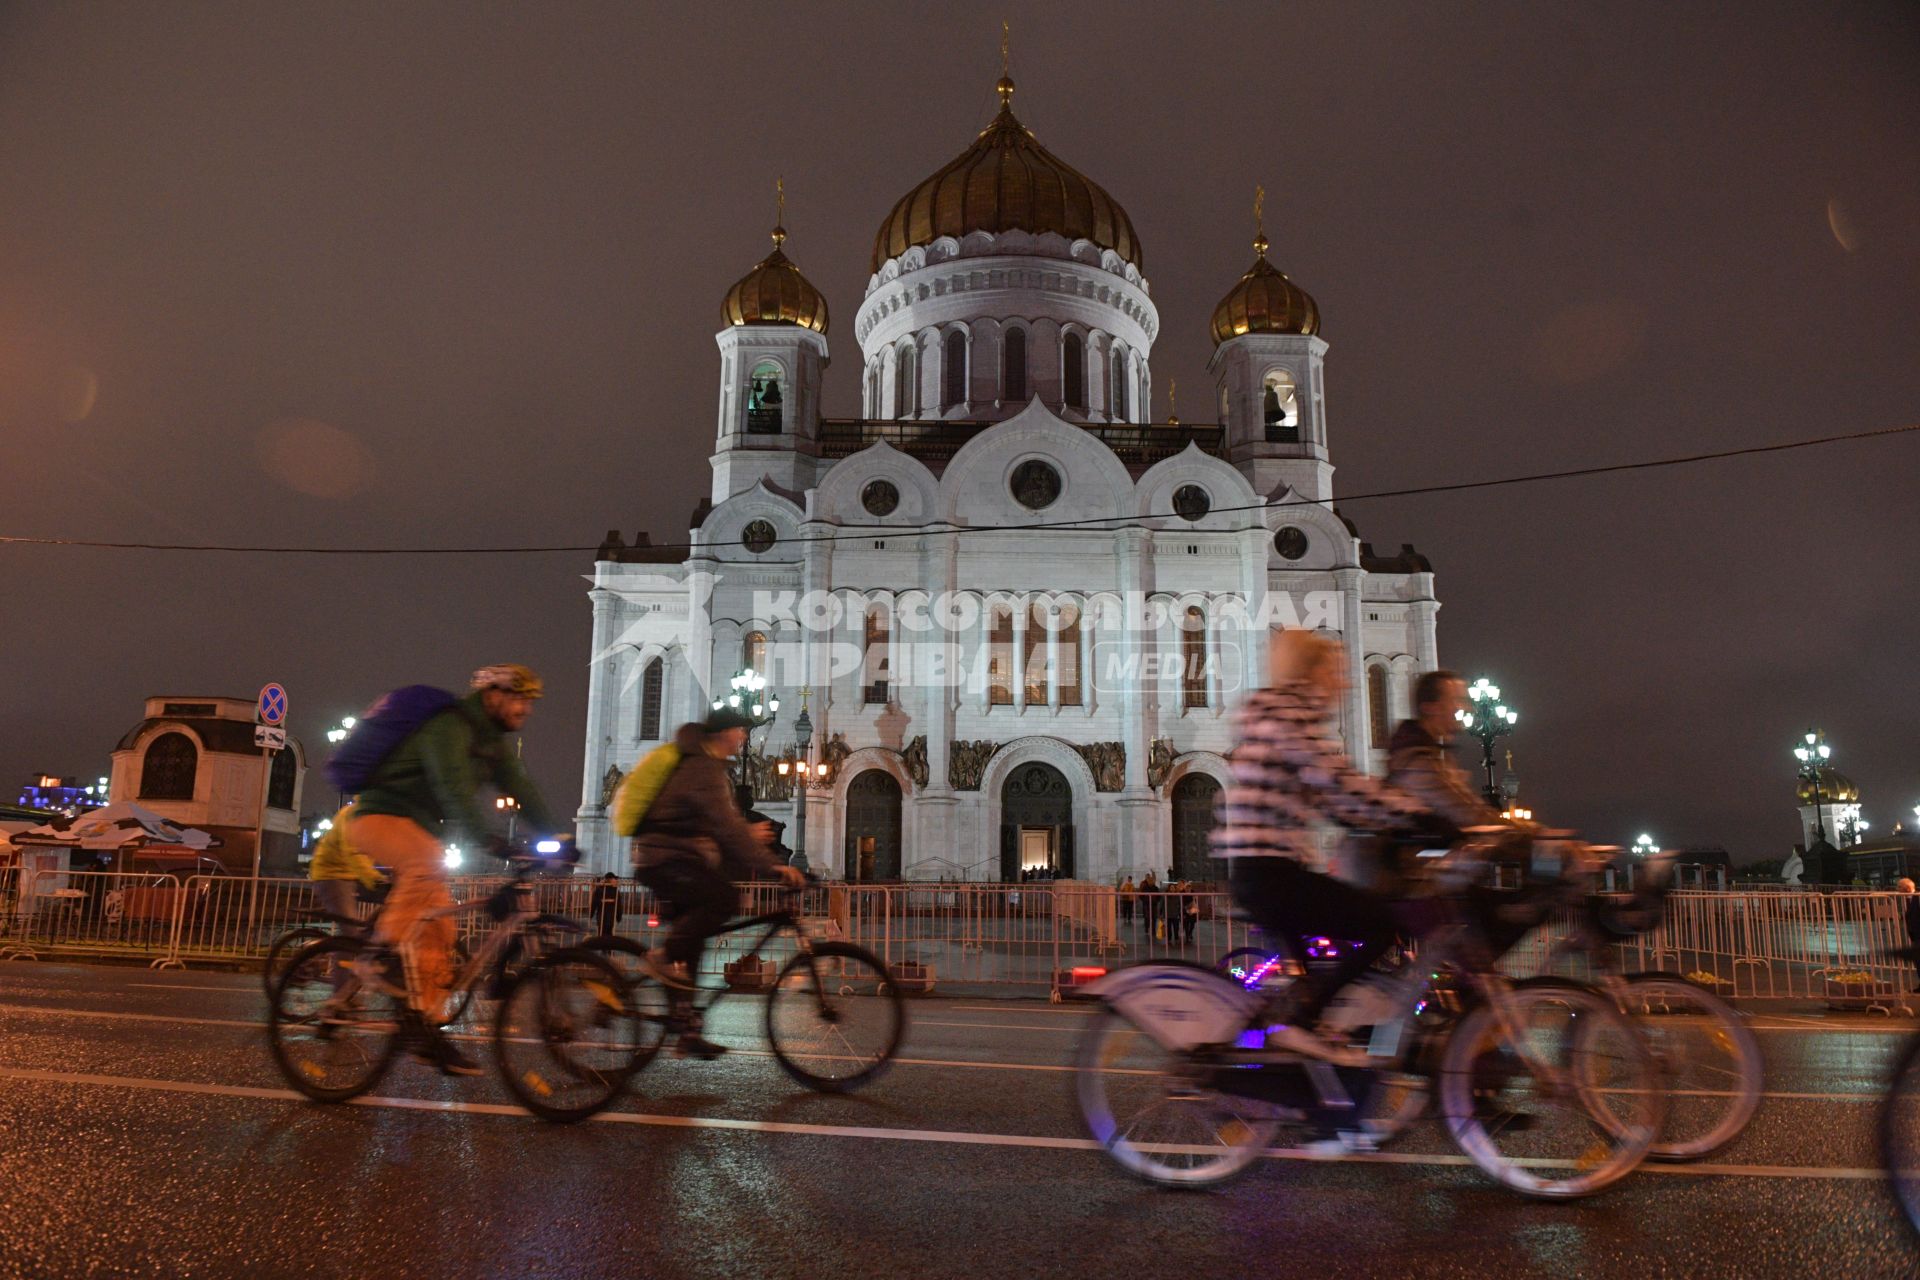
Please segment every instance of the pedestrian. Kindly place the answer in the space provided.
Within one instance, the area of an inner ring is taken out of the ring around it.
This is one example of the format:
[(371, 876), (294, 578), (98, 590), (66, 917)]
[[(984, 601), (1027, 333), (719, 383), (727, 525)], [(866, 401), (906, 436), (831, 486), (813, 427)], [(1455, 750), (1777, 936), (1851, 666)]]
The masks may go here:
[[(1916, 885), (1914, 879), (1903, 877), (1896, 881), (1895, 888), (1902, 906), (1903, 921), (1909, 949), (1920, 946), (1920, 893), (1916, 893)], [(1920, 953), (1910, 954), (1910, 958), (1916, 969), (1916, 974), (1920, 976)]]
[(1200, 910), (1195, 884), (1191, 881), (1183, 882), (1184, 903), (1183, 926), (1183, 938), (1185, 945), (1191, 947), (1200, 915)]
[(618, 922), (622, 914), (619, 877), (613, 871), (607, 871), (595, 885), (589, 899), (589, 916), (597, 922), (599, 935), (612, 937), (617, 931)]
[(1130, 924), (1133, 920), (1136, 890), (1135, 883), (1130, 874), (1124, 878), (1119, 887), (1119, 897), (1120, 917), (1123, 924)]
[(1155, 934), (1159, 913), (1159, 885), (1151, 869), (1140, 883), (1139, 888), (1142, 928), (1150, 938)]

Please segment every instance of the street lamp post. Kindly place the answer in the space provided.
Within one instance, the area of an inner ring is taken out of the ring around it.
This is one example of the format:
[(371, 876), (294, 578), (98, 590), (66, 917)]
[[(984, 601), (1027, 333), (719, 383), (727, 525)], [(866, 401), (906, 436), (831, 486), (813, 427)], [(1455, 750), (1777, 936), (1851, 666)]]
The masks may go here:
[(1635, 840), (1631, 848), (1632, 854), (1640, 860), (1661, 853), (1661, 848), (1648, 833), (1641, 833)]
[(517, 821), (517, 812), (520, 806), (518, 801), (514, 796), (496, 796), (495, 805), (497, 810), (504, 811), (507, 815), (507, 839), (511, 842), (515, 836)]
[(1482, 743), (1485, 780), (1483, 793), (1489, 805), (1499, 810), (1503, 804), (1503, 797), (1495, 779), (1496, 766), (1494, 748), (1496, 741), (1510, 733), (1517, 720), (1517, 712), (1500, 701), (1500, 689), (1483, 676), (1466, 690), (1473, 705), (1457, 714), (1464, 729)]
[(1800, 764), (1799, 777), (1810, 784), (1814, 810), (1816, 839), (1824, 843), (1827, 839), (1822, 808), (1821, 771), (1831, 756), (1831, 748), (1825, 743), (1823, 731), (1810, 729), (1803, 735), (1803, 741), (1792, 749)]
[(752, 730), (771, 725), (776, 719), (780, 704), (779, 699), (766, 693), (767, 677), (748, 667), (735, 674), (730, 681), (730, 695), (712, 700), (712, 710), (731, 708), (747, 716), (750, 721), (747, 743), (739, 758), (737, 783), (743, 784), (747, 781), (746, 758), (752, 751)]
[[(326, 738), (330, 745), (336, 747), (348, 737), (358, 722), (356, 717), (347, 716), (326, 731)], [(344, 792), (337, 792), (339, 806), (344, 806), (345, 802)]]
[(813, 777), (813, 727), (807, 704), (811, 689), (804, 687), (800, 690), (802, 705), (794, 725), (795, 740), (789, 756), (779, 761), (777, 767), (780, 777), (792, 776), (793, 823), (794, 827), (792, 864), (804, 871), (808, 866), (805, 849), (807, 816), (807, 794), (809, 782)]

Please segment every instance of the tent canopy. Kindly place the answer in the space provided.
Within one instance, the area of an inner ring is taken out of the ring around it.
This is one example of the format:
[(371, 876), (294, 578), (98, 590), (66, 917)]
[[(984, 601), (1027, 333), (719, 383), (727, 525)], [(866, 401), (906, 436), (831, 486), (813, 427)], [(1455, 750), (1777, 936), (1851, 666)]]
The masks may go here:
[(61, 817), (16, 835), (13, 842), (20, 846), (56, 846), (89, 850), (120, 850), (152, 844), (174, 845), (203, 851), (215, 843), (210, 833), (177, 825), (146, 809), (130, 802), (117, 802), (73, 817)]

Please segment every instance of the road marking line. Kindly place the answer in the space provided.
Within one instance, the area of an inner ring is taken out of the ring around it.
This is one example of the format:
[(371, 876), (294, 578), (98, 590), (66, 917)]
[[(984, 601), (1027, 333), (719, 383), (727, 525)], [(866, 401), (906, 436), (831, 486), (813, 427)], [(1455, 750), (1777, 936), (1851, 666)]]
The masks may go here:
[[(778, 1122), (609, 1110), (592, 1117), (595, 1122), (660, 1127), (1049, 1150), (1099, 1151), (1100, 1143), (1086, 1138)], [(304, 1096), (287, 1089), (0, 1067), (0, 1079), (262, 1100), (301, 1102)], [(1643, 1165), (1639, 1171), (1668, 1176), (1689, 1177), (1729, 1176), (1834, 1180), (1881, 1180), (1884, 1171), (1871, 1168), (1729, 1164)], [(1314, 1162), (1456, 1167), (1472, 1165), (1465, 1155), (1389, 1152), (1325, 1156), (1295, 1148), (1270, 1148), (1264, 1154), (1267, 1158)], [(528, 1112), (514, 1105), (417, 1098), (374, 1096), (353, 1099), (351, 1105), (373, 1108), (532, 1119)]]

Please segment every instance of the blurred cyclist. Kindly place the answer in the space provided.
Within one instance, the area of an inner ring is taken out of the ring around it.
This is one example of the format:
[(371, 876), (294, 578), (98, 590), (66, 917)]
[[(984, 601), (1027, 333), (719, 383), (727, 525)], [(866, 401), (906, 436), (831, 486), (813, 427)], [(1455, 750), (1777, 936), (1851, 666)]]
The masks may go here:
[(518, 801), (518, 814), (531, 832), (549, 836), (559, 828), (507, 739), (525, 724), (544, 686), (532, 669), (516, 664), (496, 664), (475, 671), (469, 694), (431, 717), (384, 758), (357, 799), (349, 837), (372, 862), (391, 868), (394, 884), (377, 924), (376, 939), (399, 950), (406, 966), (408, 995), (423, 1024), (413, 1053), (449, 1075), (478, 1075), (481, 1068), (438, 1030), (453, 977), (454, 922), (451, 917), (422, 918), (453, 903), (447, 884), (445, 840), (482, 853), (498, 853), (506, 841), (490, 833), (478, 793), (488, 785)]

